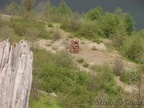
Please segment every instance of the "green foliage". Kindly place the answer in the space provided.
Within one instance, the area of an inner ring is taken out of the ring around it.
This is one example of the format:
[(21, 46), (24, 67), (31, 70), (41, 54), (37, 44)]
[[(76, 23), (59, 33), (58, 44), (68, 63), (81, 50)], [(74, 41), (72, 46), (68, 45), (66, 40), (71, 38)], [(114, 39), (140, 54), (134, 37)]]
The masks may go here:
[(89, 64), (85, 62), (83, 65), (83, 67), (88, 67), (89, 65)]
[(123, 15), (122, 9), (119, 7), (117, 7), (114, 12), (115, 15), (121, 15), (119, 16)]
[[(97, 93), (96, 100), (101, 99), (103, 100), (101, 101), (115, 101), (119, 98), (121, 97), (121, 90), (123, 90), (119, 87), (117, 87), (114, 79), (114, 74), (112, 70), (106, 65), (102, 65), (104, 66), (98, 66), (94, 67), (93, 65), (93, 70), (95, 70), (97, 72), (96, 77), (93, 77), (90, 82), (88, 89), (91, 91), (95, 91)], [(107, 105), (109, 106), (105, 106), (109, 108), (111, 106)]]
[(75, 13), (71, 15), (72, 16), (66, 19), (62, 22), (61, 28), (66, 30), (69, 31), (75, 32), (79, 30), (80, 28), (81, 23), (80, 22), (80, 15), (77, 13)]
[(53, 41), (57, 41), (57, 40), (61, 39), (61, 34), (59, 30), (60, 29), (55, 29), (53, 35), (52, 34), (52, 39)]
[(43, 5), (41, 13), (42, 13), (42, 19), (55, 22), (61, 22), (71, 16), (72, 12), (72, 11), (63, 0), (58, 7), (54, 6), (53, 7), (49, 1), (47, 2)]
[[(43, 50), (34, 50), (34, 68), (33, 72), (34, 82), (36, 82), (38, 89), (44, 90), (45, 91), (49, 93), (53, 92), (57, 94), (58, 96), (58, 100), (62, 106), (62, 107), (67, 108), (81, 108), (81, 107), (85, 108), (89, 108), (95, 103), (93, 103), (95, 98), (100, 99), (99, 94), (102, 90), (107, 96), (107, 101), (115, 101), (119, 98), (121, 97), (120, 90), (122, 90), (115, 85), (114, 76), (112, 70), (106, 66), (102, 66), (99, 70), (97, 74), (97, 75), (92, 77), (88, 74), (84, 72), (79, 72), (69, 61), (69, 63), (67, 62), (72, 58), (68, 55), (61, 52), (62, 54), (56, 53), (58, 54), (54, 55)], [(65, 65), (61, 62), (63, 58), (64, 58), (64, 62), (68, 64), (72, 66), (70, 67)], [(66, 59), (64, 57), (67, 56)], [(65, 60), (69, 60), (68, 61), (66, 61)]]
[(84, 61), (84, 59), (82, 58), (78, 58), (77, 61), (79, 63), (83, 63)]
[(109, 69), (109, 68), (105, 67), (104, 68), (101, 72), (100, 71), (98, 76), (97, 74), (96, 81), (96, 82), (100, 82), (96, 84), (97, 91), (104, 90), (107, 94), (112, 95), (118, 95), (119, 93), (119, 88), (114, 86), (117, 86), (115, 84), (113, 72)]
[[(28, 33), (29, 35), (29, 29), (35, 28), (32, 30), (34, 31), (32, 32), (37, 32), (38, 33), (33, 39), (41, 38), (45, 38), (46, 39), (50, 38), (48, 33), (45, 29), (45, 24), (42, 22), (41, 22), (34, 20), (19, 19), (11, 19), (11, 27), (13, 28), (16, 35), (23, 37), (27, 36)], [(35, 29), (35, 31), (33, 30)]]
[(50, 23), (49, 22), (48, 27), (53, 27), (52, 23)]
[(10, 26), (10, 22), (6, 20), (3, 19), (2, 15), (0, 15), (0, 28), (7, 26)]
[(57, 101), (59, 101), (54, 97), (52, 97), (47, 94), (44, 94), (38, 91), (37, 90), (38, 94), (37, 92), (38, 99), (35, 99), (33, 92), (31, 92), (29, 103), (29, 108), (62, 108)]
[(62, 0), (59, 6), (58, 7), (52, 6), (51, 12), (50, 17), (51, 15), (50, 20), (56, 22), (61, 22), (70, 17), (72, 13), (71, 9), (68, 7), (66, 3)]
[(19, 42), (20, 38), (21, 37), (16, 36), (13, 29), (10, 25), (11, 25), (10, 21), (4, 20), (3, 21), (1, 14), (0, 17), (0, 40), (7, 40), (8, 39), (11, 43), (15, 42)]
[(56, 65), (60, 66), (61, 67), (70, 69), (75, 67), (70, 55), (66, 52), (64, 51), (60, 52), (58, 52), (55, 56), (55, 61), (54, 61)]
[(119, 51), (121, 49), (124, 44), (125, 41), (127, 36), (126, 33), (127, 35), (126, 31), (121, 29), (122, 30), (117, 30), (112, 36), (112, 42), (115, 48), (116, 47)]
[(95, 7), (97, 8), (91, 10), (86, 13), (85, 17), (89, 20), (99, 20), (97, 19), (101, 18), (102, 14), (103, 16), (103, 11), (101, 7), (99, 6)]
[(6, 13), (10, 15), (18, 15), (20, 11), (20, 6), (15, 2), (13, 2), (7, 6), (6, 9)]
[(67, 17), (71, 15), (72, 11), (71, 10), (64, 1), (65, 0), (62, 0), (62, 1), (59, 6), (58, 9), (58, 14), (63, 15), (61, 16)]
[(143, 62), (140, 60), (142, 60), (144, 53), (143, 52), (144, 48), (143, 39), (139, 36), (134, 36), (132, 37), (128, 37), (126, 41), (125, 42), (124, 47), (124, 51), (123, 51), (125, 55), (126, 56), (132, 60), (136, 62)]
[(33, 27), (28, 27), (30, 28), (26, 29), (26, 34), (25, 34), (27, 39), (31, 41), (31, 42), (35, 41), (38, 37), (40, 32), (37, 28)]
[(97, 36), (96, 33), (97, 29), (96, 31), (97, 27), (96, 23), (91, 21), (86, 21), (88, 22), (84, 22), (81, 26), (80, 29), (77, 33), (76, 35), (82, 37), (90, 39), (95, 38)]
[(82, 106), (84, 108), (89, 108), (92, 104), (93, 97), (95, 93), (89, 91), (87, 88), (90, 77), (87, 73), (78, 71), (75, 67), (71, 62), (71, 58), (67, 53), (63, 52), (58, 53), (55, 55), (54, 55), (43, 50), (34, 50), (34, 62), (33, 67), (34, 65), (33, 72), (34, 81), (37, 85), (38, 89), (44, 90), (45, 91), (49, 93), (53, 92), (57, 94), (58, 95), (58, 99), (61, 105), (65, 108), (74, 108)]
[(123, 71), (123, 61), (120, 59), (116, 59), (115, 62), (113, 69), (113, 70), (115, 74), (115, 75), (120, 76)]
[(54, 6), (52, 6), (50, 10), (50, 14), (48, 18), (48, 21), (55, 22), (61, 22), (62, 20), (62, 15), (61, 17), (58, 13), (58, 8)]
[(11, 28), (7, 26), (4, 26), (0, 28), (0, 38), (4, 40), (8, 40), (7, 39), (12, 37), (13, 35), (14, 37), (14, 32), (12, 28), (11, 30)]
[[(144, 35), (143, 31), (134, 34), (134, 22), (132, 18), (129, 14), (124, 13), (120, 8), (117, 8), (114, 13), (104, 13), (101, 7), (96, 7), (95, 9), (91, 10), (82, 17), (77, 13), (72, 14), (71, 10), (63, 0), (59, 6), (59, 7), (52, 6), (50, 2), (46, 2), (43, 6), (41, 11), (37, 11), (38, 13), (32, 9), (35, 0), (22, 0), (22, 9), (17, 4), (13, 3), (8, 6), (7, 10), (8, 14), (16, 14), (20, 11), (20, 15), (26, 19), (20, 18), (13, 18), (9, 21), (3, 20), (0, 16), (0, 38), (3, 39), (9, 38), (11, 42), (12, 41), (16, 41), (24, 38), (31, 41), (41, 38), (47, 39), (51, 38), (49, 34), (45, 29), (45, 23), (40, 21), (34, 20), (32, 16), (37, 14), (41, 14), (44, 20), (51, 22), (49, 23), (58, 22), (62, 22), (61, 28), (74, 33), (74, 35), (85, 38), (90, 39), (97, 42), (100, 42), (99, 39), (100, 36), (111, 39), (115, 47), (124, 55), (133, 61), (142, 63), (144, 56), (144, 39)], [(116, 65), (114, 71), (112, 70), (106, 66), (97, 66), (93, 67), (93, 71), (97, 72), (96, 76), (91, 76), (84, 72), (79, 71), (73, 63), (70, 55), (66, 52), (59, 52), (55, 54), (52, 54), (45, 51), (44, 50), (34, 49), (33, 79), (33, 86), (49, 93), (53, 92), (58, 95), (58, 100), (61, 106), (65, 108), (90, 108), (94, 103), (96, 99), (101, 99), (102, 94), (107, 101), (116, 101), (121, 95), (121, 89), (116, 86), (114, 79), (114, 72), (116, 72), (117, 76), (119, 74), (122, 81), (128, 84), (134, 84), (138, 79), (137, 72), (123, 72), (121, 69), (122, 65), (120, 64)], [(38, 93), (38, 100), (35, 100), (32, 96), (30, 99), (30, 108), (46, 108), (48, 107), (53, 108), (60, 107), (56, 100)], [(53, 39), (61, 39), (60, 35), (58, 31), (56, 31), (53, 36)], [(83, 59), (79, 59), (78, 62), (83, 63), (84, 68), (89, 66)], [(52, 27), (52, 25), (50, 24), (47, 26)], [(30, 15), (30, 19), (27, 19), (29, 17)]]
[(126, 72), (122, 72), (122, 74), (120, 76), (120, 80), (124, 82), (124, 83), (131, 84), (136, 84), (137, 80), (138, 82), (139, 80), (138, 72), (136, 71), (130, 71)]
[(133, 16), (131, 16), (128, 14), (126, 14), (125, 19), (125, 23), (126, 29), (128, 33), (128, 35), (131, 35), (134, 30), (134, 21), (132, 17)]
[(115, 15), (111, 13), (105, 13), (107, 14), (103, 15), (103, 18), (102, 16), (98, 23), (100, 28), (100, 34), (104, 36), (105, 37), (110, 38), (112, 34), (114, 34), (116, 31), (120, 23), (120, 19)]
[(100, 37), (96, 37), (95, 39), (92, 39), (92, 42), (96, 42), (98, 44), (102, 43), (102, 39), (101, 41)]
[(20, 15), (21, 16), (26, 19), (32, 19), (36, 18), (36, 10), (34, 9), (33, 8), (35, 1), (36, 0), (22, 0), (21, 2)]
[(49, 1), (45, 3), (42, 11), (43, 11), (43, 16), (44, 14), (46, 18), (47, 17), (50, 15), (51, 9), (52, 7), (50, 2)]
[(144, 29), (141, 29), (139, 32), (139, 34), (140, 36), (144, 37)]
[(32, 8), (35, 2), (35, 0), (22, 0), (21, 3), (23, 8), (27, 10), (28, 11), (30, 11)]
[(101, 65), (103, 66), (95, 66), (91, 67), (93, 70), (97, 72), (97, 74), (94, 80), (94, 82), (98, 82), (100, 83), (96, 83), (94, 89), (95, 91), (99, 92), (101, 90), (105, 90), (106, 93), (108, 93), (112, 92), (113, 93), (111, 94), (116, 93), (117, 95), (118, 91), (117, 92), (113, 91), (113, 86), (115, 86), (114, 75), (113, 71), (106, 65)]

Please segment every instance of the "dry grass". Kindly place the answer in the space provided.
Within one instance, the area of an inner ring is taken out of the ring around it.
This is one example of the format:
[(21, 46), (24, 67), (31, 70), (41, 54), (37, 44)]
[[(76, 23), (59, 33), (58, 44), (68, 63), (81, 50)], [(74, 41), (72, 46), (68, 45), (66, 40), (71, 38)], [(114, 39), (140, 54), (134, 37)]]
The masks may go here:
[(57, 40), (61, 39), (61, 34), (60, 30), (56, 28), (54, 31), (53, 36), (52, 34), (52, 39), (53, 41), (57, 41)]
[(123, 61), (120, 59), (116, 59), (115, 62), (113, 69), (114, 73), (118, 76), (120, 76), (123, 71)]

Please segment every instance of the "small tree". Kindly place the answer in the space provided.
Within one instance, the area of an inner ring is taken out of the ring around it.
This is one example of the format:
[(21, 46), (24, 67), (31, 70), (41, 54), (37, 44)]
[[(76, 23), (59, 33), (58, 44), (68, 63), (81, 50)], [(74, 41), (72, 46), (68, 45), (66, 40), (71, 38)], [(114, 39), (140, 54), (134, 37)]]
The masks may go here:
[(131, 34), (134, 30), (134, 22), (132, 17), (128, 14), (126, 14), (125, 19), (125, 24), (128, 35), (132, 35)]
[(34, 18), (35, 16), (35, 12), (36, 14), (35, 10), (32, 9), (35, 2), (35, 0), (22, 0), (21, 4), (22, 8), (21, 7), (20, 15), (24, 16), (22, 17), (26, 19), (30, 18)]
[[(132, 38), (128, 44), (127, 46), (125, 45), (127, 48), (125, 48), (125, 55), (132, 60), (136, 62), (141, 62), (142, 58), (143, 58), (144, 52), (143, 53), (144, 49), (144, 46), (142, 40), (143, 39), (139, 36), (135, 37), (134, 35), (133, 37), (130, 37)], [(130, 38), (127, 39), (129, 41)]]
[(42, 12), (44, 19), (48, 19), (49, 15), (50, 16), (52, 9), (51, 2), (49, 1), (45, 3), (43, 7)]
[(62, 1), (59, 6), (58, 9), (58, 14), (62, 15), (63, 16), (70, 16), (72, 12), (71, 10), (64, 1), (65, 0), (62, 0)]
[(95, 7), (97, 8), (91, 10), (86, 14), (86, 18), (92, 20), (97, 20), (103, 15), (103, 11), (101, 7), (99, 6)]
[(112, 36), (112, 43), (117, 49), (121, 49), (124, 44), (125, 39), (126, 41), (126, 35), (127, 37), (126, 33), (127, 34), (125, 29), (123, 28), (124, 29), (120, 29), (115, 32)]
[(99, 23), (99, 27), (101, 31), (101, 35), (105, 36), (103, 37), (109, 37), (107, 38), (111, 37), (112, 34), (113, 36), (114, 32), (115, 34), (117, 29), (120, 25), (120, 21), (119, 17), (118, 17), (115, 15), (111, 13), (107, 13), (99, 20), (98, 25)]
[(115, 14), (119, 15), (123, 14), (122, 9), (118, 7), (115, 9), (114, 15)]
[(20, 10), (20, 6), (15, 2), (13, 2), (9, 5), (8, 6), (7, 8), (6, 6), (6, 13), (10, 15), (18, 15)]
[(61, 27), (62, 28), (68, 31), (72, 31), (75, 32), (79, 30), (80, 28), (81, 23), (80, 22), (80, 15), (77, 13), (75, 13), (71, 15), (71, 17), (64, 20)]
[(22, 7), (26, 9), (28, 11), (32, 10), (32, 8), (35, 2), (35, 0), (22, 0), (21, 5), (22, 3)]

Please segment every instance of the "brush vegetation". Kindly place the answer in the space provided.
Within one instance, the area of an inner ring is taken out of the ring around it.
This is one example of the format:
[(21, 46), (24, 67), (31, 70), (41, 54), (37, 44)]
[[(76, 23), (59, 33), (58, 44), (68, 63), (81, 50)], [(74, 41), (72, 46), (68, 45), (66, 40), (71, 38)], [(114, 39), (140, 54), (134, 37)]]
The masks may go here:
[[(99, 5), (95, 8), (88, 11), (87, 13), (83, 14), (76, 12), (72, 12), (72, 11), (63, 0), (58, 7), (54, 6), (49, 2), (40, 2), (37, 7), (34, 4), (36, 0), (22, 0), (21, 6), (14, 2), (13, 2), (5, 8), (5, 14), (15, 16), (8, 20), (4, 19), (0, 14), (0, 40), (5, 40), (9, 38), (10, 43), (16, 42), (22, 39), (25, 39), (31, 42), (34, 42), (39, 39), (51, 39), (55, 41), (61, 38), (59, 31), (55, 30), (54, 32), (46, 30), (46, 27), (53, 28), (53, 23), (60, 23), (60, 28), (69, 32), (76, 37), (89, 39), (95, 42), (100, 43), (101, 38), (108, 39), (112, 41), (112, 47), (119, 51), (122, 56), (133, 62), (137, 63), (141, 66), (144, 62), (144, 30), (136, 30), (134, 21), (131, 15), (127, 13), (122, 11), (120, 8), (116, 8), (114, 12), (105, 12)], [(120, 99), (130, 98), (131, 94), (124, 92), (122, 88), (118, 87), (114, 79), (115, 75), (120, 76), (120, 80), (128, 84), (136, 84), (142, 81), (140, 77), (144, 73), (139, 73), (139, 71), (133, 71), (128, 72), (123, 70), (123, 66), (121, 61), (116, 61), (114, 69), (110, 69), (107, 65), (101, 66), (93, 66), (92, 68), (94, 72), (97, 72), (96, 76), (80, 71), (74, 64), (70, 55), (66, 52), (57, 52), (56, 54), (52, 54), (35, 46), (31, 46), (34, 53), (33, 72), (33, 81), (29, 107), (32, 108), (92, 108), (90, 107), (98, 108), (102, 106), (96, 106), (99, 99), (106, 101), (111, 101), (115, 102)], [(114, 105), (113, 106), (109, 105), (103, 107), (108, 108), (114, 108), (118, 107), (125, 108), (131, 108), (131, 106), (124, 105)], [(79, 63), (83, 63), (84, 68), (90, 65), (85, 63), (84, 59), (81, 58), (77, 60)], [(51, 97), (49, 94), (54, 92), (58, 97)], [(44, 92), (49, 93), (45, 95), (37, 90), (46, 91)], [(138, 99), (142, 99), (139, 95)], [(139, 88), (142, 83), (139, 83)], [(139, 104), (139, 108), (141, 108)]]

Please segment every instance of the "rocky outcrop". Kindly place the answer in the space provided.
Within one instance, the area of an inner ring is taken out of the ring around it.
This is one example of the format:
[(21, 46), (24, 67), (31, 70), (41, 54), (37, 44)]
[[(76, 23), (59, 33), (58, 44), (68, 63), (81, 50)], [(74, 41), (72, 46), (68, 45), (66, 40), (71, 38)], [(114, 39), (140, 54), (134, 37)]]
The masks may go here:
[(28, 104), (30, 91), (32, 82), (32, 68), (33, 54), (30, 50), (29, 44), (28, 43), (24, 41), (21, 41), (17, 44), (13, 44), (11, 47), (10, 44), (8, 41), (3, 41), (5, 42), (0, 42), (0, 108), (28, 108)]

